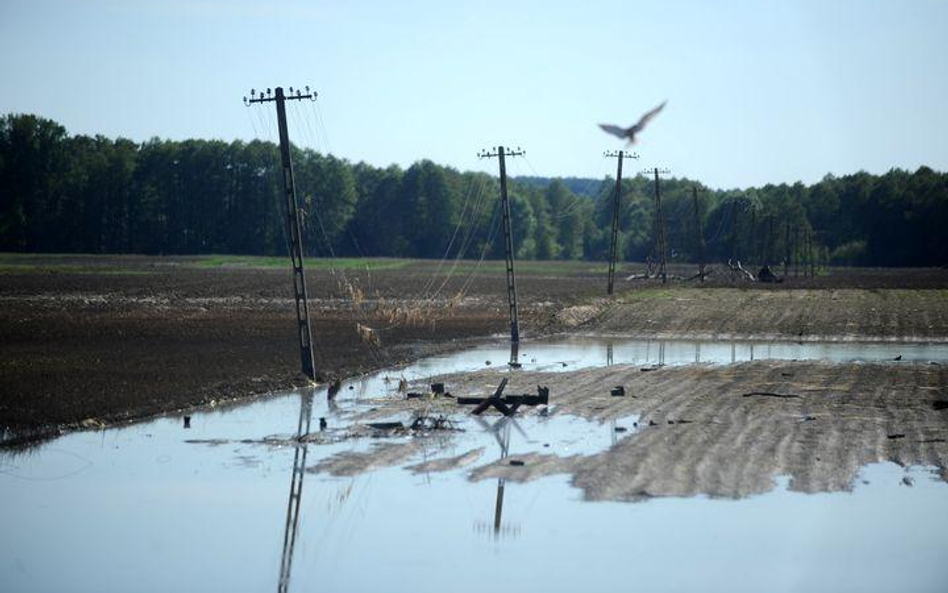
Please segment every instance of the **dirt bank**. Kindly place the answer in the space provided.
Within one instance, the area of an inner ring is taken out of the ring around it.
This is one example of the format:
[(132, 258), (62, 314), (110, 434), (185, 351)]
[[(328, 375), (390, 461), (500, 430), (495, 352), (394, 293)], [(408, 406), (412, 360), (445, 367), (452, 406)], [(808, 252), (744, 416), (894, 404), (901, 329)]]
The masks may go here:
[(720, 339), (749, 336), (761, 339), (788, 340), (869, 340), (938, 342), (948, 339), (948, 291), (942, 289), (922, 290), (892, 289), (817, 289), (777, 290), (675, 287), (667, 289), (657, 288), (625, 292), (616, 301), (601, 301), (594, 314), (586, 310), (588, 318), (576, 327), (598, 332), (627, 333), (658, 338), (681, 337)]

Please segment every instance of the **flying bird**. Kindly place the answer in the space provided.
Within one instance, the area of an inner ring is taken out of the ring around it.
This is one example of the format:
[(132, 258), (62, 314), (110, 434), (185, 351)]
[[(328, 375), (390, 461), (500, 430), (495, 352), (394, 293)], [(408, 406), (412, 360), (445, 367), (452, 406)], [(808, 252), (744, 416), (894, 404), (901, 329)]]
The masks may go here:
[(644, 114), (636, 124), (628, 128), (623, 128), (615, 125), (607, 124), (598, 124), (601, 129), (620, 138), (627, 139), (630, 146), (636, 142), (636, 135), (642, 131), (650, 120), (655, 116), (663, 109), (667, 102), (665, 101), (650, 111)]

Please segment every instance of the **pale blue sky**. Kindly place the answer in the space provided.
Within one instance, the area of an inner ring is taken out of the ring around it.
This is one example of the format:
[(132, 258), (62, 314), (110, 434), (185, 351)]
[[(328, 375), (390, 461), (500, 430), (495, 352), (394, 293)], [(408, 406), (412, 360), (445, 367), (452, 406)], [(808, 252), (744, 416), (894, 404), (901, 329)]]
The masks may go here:
[(477, 150), (500, 143), (523, 146), (528, 157), (510, 162), (509, 173), (597, 177), (613, 173), (614, 162), (602, 158), (602, 150), (622, 148), (623, 142), (598, 130), (597, 122), (626, 125), (666, 98), (669, 104), (641, 136), (639, 168), (656, 163), (716, 187), (741, 187), (769, 182), (817, 181), (826, 173), (883, 172), (893, 167), (948, 169), (948, 2), (943, 0), (701, 1), (464, 1), (128, 0), (0, 0), (0, 113), (29, 112), (58, 120), (73, 133), (119, 135), (140, 141), (150, 137), (252, 139), (272, 117), (258, 112), (251, 119), (240, 99), (252, 88), (311, 85), (320, 92), (319, 107), (326, 133), (316, 127), (312, 111), (291, 110), (291, 136), (299, 145), (315, 144), (353, 162), (408, 165), (422, 157), (462, 169), (496, 171), (496, 161), (478, 161)]

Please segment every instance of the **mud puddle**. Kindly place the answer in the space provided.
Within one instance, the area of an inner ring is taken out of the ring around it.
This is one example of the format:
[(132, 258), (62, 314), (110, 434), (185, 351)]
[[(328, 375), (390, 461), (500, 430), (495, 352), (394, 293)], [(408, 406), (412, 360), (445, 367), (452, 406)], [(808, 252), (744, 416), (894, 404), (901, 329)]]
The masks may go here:
[[(0, 591), (98, 591), (143, 590), (184, 590), (473, 591), (498, 582), (506, 589), (564, 591), (640, 588), (651, 591), (689, 590), (940, 591), (948, 577), (940, 552), (948, 542), (948, 486), (931, 467), (875, 463), (862, 467), (848, 492), (808, 494), (789, 490), (789, 479), (779, 477), (770, 492), (738, 499), (691, 497), (644, 497), (635, 502), (589, 502), (556, 466), (624, 447), (646, 431), (635, 414), (603, 422), (563, 414), (553, 390), (550, 405), (508, 419), (495, 414), (477, 418), (452, 405), (386, 412), (388, 403), (403, 400), (398, 383), (404, 377), (417, 390), (427, 376), (506, 366), (509, 349), (484, 347), (343, 383), (333, 403), (322, 388), (271, 397), (241, 407), (193, 414), (186, 430), (181, 418), (167, 418), (128, 427), (72, 434), (31, 450), (0, 453), (0, 519), (5, 527), (0, 543)], [(696, 348), (702, 363), (727, 363), (751, 356), (750, 345), (584, 339), (523, 345), (520, 358), (526, 370), (550, 371), (611, 365), (692, 364)], [(424, 429), (411, 433), (378, 431), (367, 435), (309, 442), (299, 436), (340, 433), (369, 422), (366, 413), (378, 411), (371, 421), (410, 424), (422, 413), (450, 416), (453, 430)], [(880, 350), (812, 351), (817, 356), (942, 360), (940, 350), (889, 344)], [(753, 357), (803, 358), (799, 345), (753, 344)], [(524, 481), (505, 478), (504, 468), (516, 468)]]

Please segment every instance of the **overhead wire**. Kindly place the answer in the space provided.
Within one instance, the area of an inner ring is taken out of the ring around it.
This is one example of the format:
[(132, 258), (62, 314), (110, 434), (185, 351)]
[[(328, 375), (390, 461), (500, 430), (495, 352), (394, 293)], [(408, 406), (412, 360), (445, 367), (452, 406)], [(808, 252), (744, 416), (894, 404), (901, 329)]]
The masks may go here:
[(428, 293), (436, 281), (437, 276), (439, 275), (452, 249), (454, 242), (463, 223), (471, 197), (471, 192), (473, 185), (473, 178), (468, 186), (461, 212), (457, 220), (454, 230), (442, 257), (437, 266), (435, 271), (429, 277), (421, 291), (421, 300), (429, 300)]
[[(429, 303), (434, 301), (440, 294), (454, 274), (458, 266), (466, 254), (470, 246), (471, 241), (477, 230), (477, 223), (480, 218), (483, 200), (486, 193), (485, 183), (481, 183), (477, 196), (471, 209), (470, 221), (467, 230), (455, 257), (452, 265), (445, 277), (434, 294), (427, 299)], [(472, 186), (475, 180), (472, 177)]]
[[(362, 288), (350, 278), (345, 266), (340, 262), (332, 240), (327, 232), (325, 223), (318, 204), (313, 201), (312, 214), (316, 221), (322, 241), (329, 255), (330, 274), (335, 278), (344, 297), (349, 299), (353, 304), (352, 311), (352, 320), (359, 326), (369, 327), (369, 315), (366, 309), (364, 300), (360, 295), (364, 295)], [(297, 127), (318, 158), (318, 150), (320, 143), (318, 132), (321, 127), (310, 121), (313, 111), (303, 108), (298, 104), (293, 107), (294, 118), (303, 122), (297, 121)], [(350, 219), (342, 230), (351, 239), (356, 250), (364, 261), (364, 255), (351, 229), (352, 222)], [(382, 362), (378, 351), (378, 344), (362, 340), (377, 365), (381, 366)], [(367, 288), (371, 291), (372, 279), (370, 269), (367, 261), (365, 267)], [(325, 137), (325, 126), (322, 127)], [(327, 154), (327, 159), (332, 156)]]

